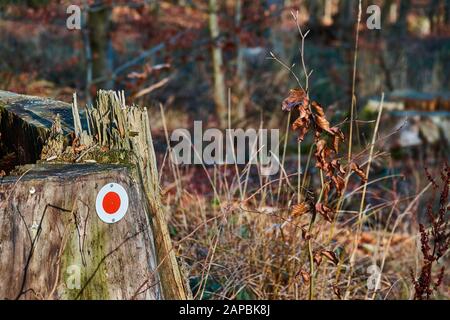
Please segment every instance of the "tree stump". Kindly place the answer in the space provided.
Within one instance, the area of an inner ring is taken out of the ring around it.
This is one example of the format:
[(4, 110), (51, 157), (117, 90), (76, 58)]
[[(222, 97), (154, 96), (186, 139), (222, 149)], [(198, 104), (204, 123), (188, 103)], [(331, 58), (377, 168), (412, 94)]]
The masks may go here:
[(58, 113), (61, 118), (61, 123), (62, 129), (66, 132), (72, 131), (73, 125), (73, 117), (71, 105), (63, 102), (44, 98), (18, 94), (11, 92), (0, 90), (0, 171), (4, 170), (7, 173), (13, 169), (15, 165), (20, 165), (34, 163), (39, 159), (42, 148), (48, 136), (52, 121)]
[[(124, 165), (77, 164), (63, 165), (40, 164), (31, 166), (22, 176), (9, 176), (0, 181), (0, 299), (163, 299), (162, 285), (160, 279), (153, 233), (149, 219), (149, 210), (144, 192), (133, 177), (132, 169)], [(126, 214), (120, 221), (110, 224), (104, 223), (97, 215), (95, 206), (97, 193), (105, 185), (114, 182), (125, 188), (129, 198), (129, 206)]]
[[(167, 213), (161, 203), (159, 177), (147, 109), (126, 105), (124, 92), (116, 92), (99, 90), (95, 104), (80, 115), (75, 94), (72, 105), (57, 101), (0, 91), (0, 177), (4, 175), (1, 167), (5, 150), (8, 162), (11, 148), (14, 152), (21, 149), (30, 154), (28, 158), (12, 164), (33, 163), (41, 156), (41, 163), (22, 178), (7, 178), (0, 183), (0, 227), (0, 298), (17, 299), (45, 298), (52, 299), (187, 299), (191, 297), (189, 287), (180, 270), (167, 226)], [(104, 185), (118, 181), (122, 183), (131, 198), (125, 222), (121, 220), (111, 225), (106, 225), (97, 218), (95, 203), (96, 195)], [(102, 163), (106, 166), (78, 166), (80, 161)], [(111, 167), (111, 163), (122, 163), (122, 167)], [(67, 163), (63, 166), (55, 167), (56, 163)], [(43, 151), (42, 139), (47, 142)], [(66, 273), (70, 273), (71, 277), (65, 280)], [(50, 128), (55, 117), (54, 127)]]

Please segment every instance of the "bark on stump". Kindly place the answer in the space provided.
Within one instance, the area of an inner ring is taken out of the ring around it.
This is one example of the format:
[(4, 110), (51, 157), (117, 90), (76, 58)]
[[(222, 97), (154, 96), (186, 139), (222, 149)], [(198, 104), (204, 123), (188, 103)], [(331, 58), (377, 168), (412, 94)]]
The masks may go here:
[[(7, 177), (0, 181), (0, 299), (162, 299), (163, 295), (158, 274), (156, 253), (145, 193), (134, 179), (130, 168), (119, 165), (69, 164), (71, 165), (36, 165), (20, 177)], [(98, 191), (109, 182), (120, 183), (126, 190), (129, 197), (128, 211), (122, 220), (112, 224), (103, 223), (96, 214), (95, 203)]]

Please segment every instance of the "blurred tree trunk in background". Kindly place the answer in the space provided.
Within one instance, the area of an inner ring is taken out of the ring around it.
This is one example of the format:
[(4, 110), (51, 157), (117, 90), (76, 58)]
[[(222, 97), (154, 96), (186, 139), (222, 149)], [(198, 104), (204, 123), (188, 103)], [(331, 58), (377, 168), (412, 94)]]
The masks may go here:
[(445, 23), (446, 25), (450, 24), (450, 0), (445, 0), (445, 5), (444, 3), (445, 9)]
[(242, 31), (241, 27), (242, 27), (243, 0), (236, 0), (235, 27), (238, 31), (236, 35), (237, 50), (236, 69), (237, 91), (238, 102), (237, 103), (237, 118), (241, 119), (245, 118), (245, 111), (247, 97), (246, 94), (247, 79), (246, 78), (246, 65), (244, 57), (244, 44), (241, 42), (240, 37)]
[(327, 25), (331, 25), (333, 21), (333, 16), (332, 18), (333, 12), (333, 0), (325, 0), (324, 5), (323, 22)]
[(435, 32), (439, 24), (438, 18), (439, 18), (438, 14), (439, 4), (440, 0), (432, 0), (428, 6), (427, 5), (426, 12), (427, 16), (430, 23), (430, 30), (432, 33)]
[(400, 1), (398, 8), (397, 20), (394, 26), (393, 34), (395, 34), (390, 43), (390, 47), (386, 48), (386, 52), (388, 52), (392, 61), (391, 66), (395, 66), (392, 75), (392, 81), (396, 89), (405, 89), (409, 87), (409, 81), (408, 70), (409, 68), (407, 50), (408, 50), (407, 46), (403, 45), (408, 32), (408, 24), (407, 19), (411, 6), (410, 1)]
[(447, 16), (448, 10), (449, 10), (447, 6), (450, 4), (448, 0), (440, 0), (439, 3), (438, 13), (438, 17), (439, 27), (442, 28), (448, 23)]
[(92, 58), (92, 75), (93, 83), (97, 89), (113, 89), (114, 85), (114, 82), (112, 78), (112, 46), (110, 33), (111, 23), (111, 16), (112, 10), (110, 6), (103, 1), (100, 0), (91, 5), (88, 12), (87, 25), (89, 36), (89, 42)]
[[(271, 45), (271, 50), (281, 61), (285, 61), (288, 65), (292, 65), (294, 58), (298, 52), (298, 43), (296, 42), (289, 43), (293, 36), (291, 33), (287, 32), (282, 26), (283, 20), (292, 21), (292, 13), (296, 14), (296, 11), (302, 12), (307, 11), (307, 7), (298, 6), (298, 1), (288, 0), (273, 0), (271, 1), (267, 1), (267, 10), (273, 4), (277, 6), (276, 10), (279, 11), (273, 19), (273, 23), (276, 27), (272, 28), (268, 28), (268, 35)], [(273, 86), (284, 86), (285, 79), (290, 77), (287, 69), (277, 67), (277, 71), (273, 78)]]
[[(276, 11), (272, 20), (275, 27), (270, 27), (266, 29), (267, 36), (272, 44), (273, 48), (272, 49), (273, 52), (285, 62), (287, 58), (286, 50), (283, 37), (287, 33), (281, 28), (282, 18), (282, 9), (290, 6), (289, 1), (277, 0), (268, 0), (264, 2), (264, 10), (270, 11), (274, 5)], [(289, 19), (291, 19), (291, 15), (289, 12)]]
[(353, 65), (354, 59), (354, 46), (356, 29), (356, 25), (359, 0), (339, 0), (338, 7), (338, 11), (335, 17), (335, 27), (337, 39), (341, 44), (341, 50), (346, 66), (348, 78), (346, 88), (346, 92), (347, 94), (343, 104), (350, 105), (352, 100)]
[(310, 28), (313, 28), (317, 26), (321, 25), (323, 17), (324, 17), (325, 9), (325, 0), (309, 0), (307, 4), (307, 6), (309, 14), (309, 22)]
[(395, 18), (393, 12), (394, 8), (395, 9), (396, 5), (394, 0), (385, 0), (383, 1), (381, 17), (382, 25), (382, 29), (387, 28), (393, 23)]
[(212, 60), (213, 66), (214, 88), (214, 98), (216, 106), (216, 112), (219, 119), (219, 122), (222, 127), (227, 127), (227, 111), (225, 79), (222, 50), (219, 43), (219, 38), (220, 32), (217, 11), (218, 11), (217, 0), (209, 0), (209, 26), (212, 45)]
[(429, 8), (428, 13), (428, 17), (430, 21), (431, 27), (431, 33), (442, 30), (443, 26), (444, 28), (447, 23), (448, 25), (448, 14), (450, 9), (447, 7), (450, 5), (450, 1), (448, 0), (432, 0), (432, 4)]
[(337, 26), (345, 29), (346, 30), (353, 27), (355, 23), (355, 19), (354, 18), (356, 15), (357, 10), (358, 6), (357, 5), (357, 1), (353, 0), (339, 0), (339, 5), (337, 21)]
[(397, 23), (396, 25), (399, 31), (400, 35), (400, 36), (404, 36), (407, 32), (407, 17), (410, 7), (410, 1), (400, 1)]

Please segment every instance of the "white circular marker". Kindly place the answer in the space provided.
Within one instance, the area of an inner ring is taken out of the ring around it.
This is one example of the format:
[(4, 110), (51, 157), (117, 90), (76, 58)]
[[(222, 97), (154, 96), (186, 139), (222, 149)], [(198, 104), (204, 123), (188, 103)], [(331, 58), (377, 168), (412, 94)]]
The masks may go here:
[(113, 223), (117, 222), (122, 219), (125, 215), (128, 209), (129, 199), (126, 190), (120, 185), (116, 183), (108, 183), (100, 189), (96, 199), (96, 210), (97, 214), (102, 221), (106, 223)]

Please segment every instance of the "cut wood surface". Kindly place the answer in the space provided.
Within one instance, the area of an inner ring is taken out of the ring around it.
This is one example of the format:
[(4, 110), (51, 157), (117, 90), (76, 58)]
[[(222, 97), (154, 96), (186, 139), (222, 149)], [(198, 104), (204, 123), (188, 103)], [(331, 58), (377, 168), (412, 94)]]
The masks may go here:
[(53, 120), (58, 113), (60, 116), (62, 129), (66, 132), (72, 131), (73, 125), (73, 118), (71, 104), (55, 100), (38, 97), (19, 94), (0, 90), (0, 171), (4, 170), (8, 172), (16, 165), (35, 163), (39, 158), (42, 148), (47, 137)]
[[(148, 207), (144, 192), (132, 177), (129, 167), (117, 165), (72, 164), (68, 165), (34, 165), (21, 176), (10, 176), (3, 179), (0, 184), (0, 299), (162, 299), (163, 295), (158, 273), (156, 252)], [(123, 219), (113, 224), (103, 223), (96, 214), (95, 203), (98, 191), (105, 185), (113, 182), (123, 185), (129, 196), (128, 211)]]
[(12, 113), (30, 125), (37, 127), (50, 129), (54, 117), (59, 114), (61, 118), (61, 124), (64, 131), (69, 131), (73, 130), (73, 121), (72, 108), (70, 103), (55, 100), (46, 98), (19, 94), (12, 92), (0, 90), (0, 105), (9, 112)]

